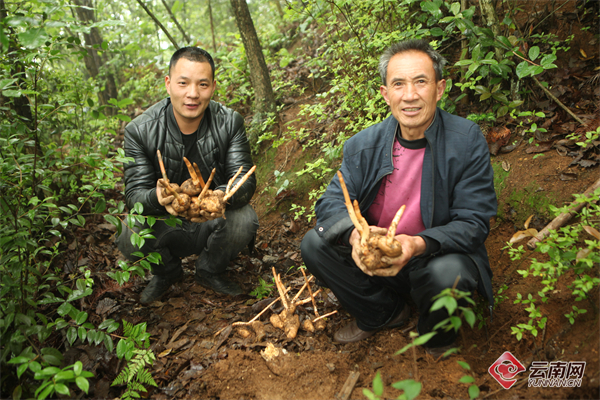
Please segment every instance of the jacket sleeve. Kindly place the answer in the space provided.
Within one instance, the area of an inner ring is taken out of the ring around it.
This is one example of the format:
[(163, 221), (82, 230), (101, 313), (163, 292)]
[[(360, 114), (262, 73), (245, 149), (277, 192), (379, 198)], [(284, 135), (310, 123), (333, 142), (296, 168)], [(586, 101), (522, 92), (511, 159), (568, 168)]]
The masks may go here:
[(468, 254), (475, 253), (484, 243), (489, 233), (490, 228), (489, 221), (497, 212), (497, 201), (493, 183), (493, 171), (490, 160), (488, 146), (478, 126), (474, 124), (471, 128), (468, 136), (471, 147), (470, 151), (462, 151), (463, 163), (462, 171), (450, 188), (448, 217), (449, 221), (423, 231), (419, 235), (433, 239), (440, 243), (439, 253), (459, 252)]
[[(125, 130), (124, 149), (126, 157), (131, 157), (134, 161), (124, 164), (125, 195), (127, 207), (131, 210), (137, 202), (142, 203), (144, 215), (161, 215), (166, 214), (165, 208), (159, 204), (156, 192), (156, 183), (159, 177), (156, 175), (154, 166), (152, 161), (148, 156), (149, 149), (146, 148), (143, 138), (144, 133), (140, 126), (133, 121), (126, 126)], [(142, 124), (142, 128), (146, 125)]]
[[(230, 131), (227, 133), (229, 140), (225, 158), (225, 172), (228, 180), (232, 178), (237, 172), (242, 165), (243, 171), (232, 185), (233, 188), (239, 180), (251, 169), (254, 164), (252, 159), (250, 146), (246, 135), (243, 118), (238, 112), (234, 112), (227, 129)], [(242, 185), (228, 202), (227, 209), (237, 209), (249, 203), (256, 189), (256, 178), (254, 172)], [(226, 192), (226, 183), (215, 188)]]

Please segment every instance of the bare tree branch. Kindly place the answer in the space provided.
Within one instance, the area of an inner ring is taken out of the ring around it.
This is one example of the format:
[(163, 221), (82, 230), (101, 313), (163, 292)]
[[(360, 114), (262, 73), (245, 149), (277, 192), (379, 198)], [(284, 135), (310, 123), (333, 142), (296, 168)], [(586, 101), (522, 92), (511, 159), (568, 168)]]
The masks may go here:
[(179, 49), (180, 47), (175, 40), (161, 23), (154, 15), (146, 6), (143, 2), (142, 0), (136, 0), (140, 5), (153, 20), (155, 23), (167, 36), (176, 49)]
[(172, 12), (165, 0), (162, 0), (162, 2), (167, 11), (171, 18), (178, 28), (183, 36), (183, 37), (187, 44), (191, 44), (191, 39), (187, 35)]

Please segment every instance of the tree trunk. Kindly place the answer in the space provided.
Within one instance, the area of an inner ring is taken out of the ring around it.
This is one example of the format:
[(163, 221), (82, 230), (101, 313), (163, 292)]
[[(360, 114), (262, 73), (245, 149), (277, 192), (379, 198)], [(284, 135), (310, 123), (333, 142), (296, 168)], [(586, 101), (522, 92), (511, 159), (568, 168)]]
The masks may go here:
[[(89, 33), (83, 33), (86, 46), (87, 56), (83, 58), (87, 71), (95, 80), (99, 77), (101, 67), (106, 64), (107, 60), (105, 55), (100, 56), (96, 48), (100, 48), (103, 41), (101, 34), (98, 28), (92, 27)], [(113, 73), (107, 69), (105, 73), (105, 89), (99, 93), (99, 100), (101, 105), (109, 105), (108, 100), (119, 97)], [(93, 7), (91, 0), (74, 0), (76, 7), (74, 7), (78, 18), (82, 22), (91, 24), (96, 22)], [(112, 107), (106, 107), (107, 114), (112, 115), (117, 111)]]
[(269, 74), (258, 37), (252, 21), (248, 6), (245, 0), (229, 0), (233, 9), (235, 18), (244, 46), (249, 64), (251, 81), (255, 94), (255, 110), (259, 113), (276, 111), (275, 101)]
[(273, 3), (275, 6), (281, 19), (283, 19), (284, 15), (284, 12), (282, 8), (281, 4), (279, 0), (272, 0), (271, 3)]
[(208, 9), (210, 21), (211, 31), (212, 36), (213, 50), (215, 54), (217, 50), (216, 43), (215, 34), (213, 18), (211, 2), (211, 0), (208, 0)]
[[(484, 20), (488, 28), (490, 28), (496, 37), (500, 36), (500, 25), (498, 21), (497, 15), (495, 11), (494, 2), (491, 0), (480, 0), (479, 2)], [(499, 63), (502, 60), (503, 54), (502, 50), (496, 46), (495, 49), (496, 58)]]

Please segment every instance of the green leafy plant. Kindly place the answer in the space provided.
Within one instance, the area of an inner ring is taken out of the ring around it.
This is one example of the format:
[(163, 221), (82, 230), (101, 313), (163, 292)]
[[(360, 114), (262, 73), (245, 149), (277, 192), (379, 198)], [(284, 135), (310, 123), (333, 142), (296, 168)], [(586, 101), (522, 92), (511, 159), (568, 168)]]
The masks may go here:
[[(420, 394), (422, 387), (421, 383), (411, 379), (396, 382), (391, 385), (393, 388), (404, 391), (396, 398), (399, 400), (413, 400)], [(384, 385), (379, 372), (377, 372), (373, 380), (372, 387), (373, 391), (366, 388), (363, 389), (363, 394), (370, 400), (378, 400), (382, 399), (384, 389)]]
[(274, 285), (273, 283), (269, 283), (260, 277), (259, 276), (259, 281), (258, 286), (253, 289), (250, 293), (250, 295), (255, 297), (258, 299), (262, 299), (267, 297), (272, 293)]
[[(511, 327), (512, 334), (516, 335), (517, 340), (521, 340), (525, 332), (528, 332), (536, 338), (538, 334), (538, 329), (544, 329), (547, 321), (547, 317), (543, 316), (539, 308), (535, 304), (536, 299), (533, 298), (532, 293), (528, 294), (527, 299), (523, 299), (521, 293), (517, 293), (517, 299), (515, 299), (514, 304), (518, 304), (529, 305), (524, 309), (529, 313), (528, 315), (529, 319), (527, 323), (520, 323), (515, 327)], [(546, 298), (544, 294), (544, 298)]]
[[(89, 383), (88, 379), (94, 376), (91, 372), (83, 370), (82, 362), (78, 361), (71, 365), (64, 368), (59, 368), (63, 358), (61, 353), (52, 348), (46, 348), (42, 350), (42, 357), (40, 358), (33, 352), (31, 347), (28, 348), (18, 356), (10, 360), (8, 364), (14, 364), (19, 365), (16, 375), (20, 378), (28, 369), (34, 373), (34, 379), (42, 382), (33, 395), (39, 400), (42, 400), (51, 396), (55, 393), (65, 396), (73, 397), (68, 385), (74, 382), (87, 395), (89, 388)], [(13, 398), (20, 398), (22, 394), (20, 385), (13, 393)]]
[[(159, 218), (152, 216), (143, 215), (143, 205), (140, 203), (136, 203), (130, 213), (124, 214), (125, 204), (121, 200), (116, 207), (108, 207), (109, 214), (104, 215), (104, 219), (116, 226), (118, 235), (122, 234), (123, 229), (129, 229), (131, 234), (130, 239), (132, 244), (141, 249), (144, 245), (146, 239), (155, 239), (152, 228), (158, 219), (164, 220), (168, 226), (174, 226), (177, 224), (181, 224), (181, 220), (173, 216), (163, 217)], [(147, 271), (151, 270), (151, 264), (160, 264), (162, 261), (161, 254), (154, 252), (150, 252), (147, 254), (138, 251), (131, 254), (139, 259), (134, 262), (128, 262), (124, 260), (120, 260), (116, 263), (120, 269), (107, 272), (108, 276), (114, 279), (121, 285), (128, 281), (133, 276), (144, 277)], [(143, 229), (138, 232), (134, 229), (137, 226), (148, 226), (148, 228)], [(124, 216), (123, 222), (117, 216)]]
[(535, 133), (538, 132), (544, 133), (548, 131), (544, 128), (540, 127), (539, 128), (536, 122), (534, 122), (534, 117), (541, 118), (545, 118), (545, 114), (543, 112), (529, 111), (520, 111), (512, 110), (510, 115), (517, 123), (518, 128), (521, 132), (520, 134), (523, 136), (530, 135), (529, 140), (528, 138), (529, 143), (533, 143), (535, 139)]
[[(589, 299), (589, 293), (600, 285), (600, 278), (598, 278), (598, 267), (600, 260), (598, 253), (600, 246), (600, 234), (597, 229), (597, 222), (600, 215), (600, 207), (597, 203), (600, 193), (600, 189), (590, 195), (575, 195), (576, 199), (575, 204), (582, 203), (586, 205), (577, 215), (581, 222), (552, 231), (543, 242), (538, 242), (534, 251), (543, 254), (547, 257), (547, 261), (542, 261), (532, 257), (529, 267), (517, 271), (524, 279), (530, 276), (539, 277), (542, 288), (537, 293), (537, 298), (530, 293), (525, 299), (521, 293), (516, 294), (515, 304), (522, 304), (526, 306), (525, 310), (528, 314), (529, 319), (527, 323), (521, 323), (511, 329), (519, 341), (523, 338), (523, 334), (527, 332), (537, 338), (538, 329), (544, 329), (547, 319), (535, 304), (538, 299), (543, 303), (547, 303), (550, 299), (549, 294), (556, 290), (560, 280), (570, 289), (575, 301), (579, 302)], [(506, 245), (513, 260), (520, 260), (525, 252), (522, 245), (515, 249), (510, 243)], [(570, 323), (574, 323), (576, 317), (588, 311), (573, 304), (571, 313), (564, 314)], [(559, 208), (552, 206), (552, 210), (557, 216), (561, 213), (572, 211), (569, 206)]]
[[(461, 383), (469, 385), (468, 390), (469, 398), (472, 399), (479, 397), (480, 391), (479, 387), (475, 383), (475, 379), (472, 375), (468, 374), (463, 376), (459, 379), (459, 383)], [(460, 366), (467, 371), (472, 370), (469, 364), (463, 361), (456, 361)]]
[(127, 364), (120, 372), (111, 385), (126, 385), (126, 391), (120, 396), (124, 400), (128, 400), (134, 398), (140, 398), (140, 392), (147, 392), (145, 385), (157, 386), (151, 374), (146, 367), (154, 365), (155, 357), (153, 351), (148, 348), (150, 345), (150, 334), (146, 332), (146, 323), (142, 323), (135, 325), (129, 323), (123, 319), (124, 338), (119, 341), (116, 348), (116, 353), (118, 358), (127, 360)]
[(278, 195), (283, 191), (287, 189), (290, 183), (289, 179), (285, 179), (282, 183), (281, 181), (285, 173), (286, 172), (281, 172), (277, 170), (274, 171), (275, 179), (275, 186), (279, 186), (276, 192), (276, 195)]
[(600, 138), (600, 126), (594, 131), (588, 131), (584, 134), (572, 133), (566, 136), (567, 139), (572, 140), (577, 140), (576, 145), (581, 147), (584, 149), (588, 149), (594, 146), (598, 147), (600, 144), (599, 142)]

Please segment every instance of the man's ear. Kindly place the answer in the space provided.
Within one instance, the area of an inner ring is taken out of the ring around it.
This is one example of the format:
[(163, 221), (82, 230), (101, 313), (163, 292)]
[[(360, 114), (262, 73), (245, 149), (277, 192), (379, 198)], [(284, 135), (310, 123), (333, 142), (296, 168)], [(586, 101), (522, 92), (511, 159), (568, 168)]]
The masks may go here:
[(170, 78), (167, 74), (167, 76), (165, 76), (165, 85), (167, 93), (170, 95)]
[(388, 105), (388, 106), (390, 105), (390, 101), (388, 95), (388, 91), (386, 86), (382, 85), (381, 87), (380, 85), (380, 92), (383, 97)]
[(446, 87), (447, 84), (445, 79), (441, 79), (441, 80), (437, 82), (437, 101), (441, 100), (442, 97), (445, 91)]

